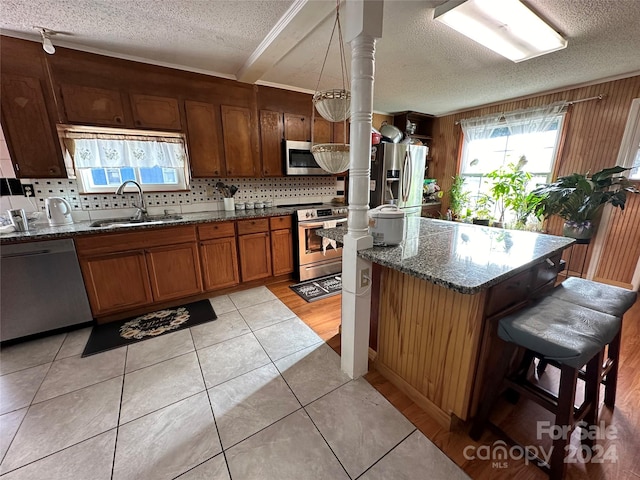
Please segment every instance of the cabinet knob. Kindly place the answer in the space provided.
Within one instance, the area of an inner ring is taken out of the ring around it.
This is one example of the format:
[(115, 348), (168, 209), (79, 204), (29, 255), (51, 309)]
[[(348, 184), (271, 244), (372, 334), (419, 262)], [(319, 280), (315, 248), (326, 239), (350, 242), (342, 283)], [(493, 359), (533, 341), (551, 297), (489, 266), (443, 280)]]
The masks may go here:
[(122, 123), (122, 118), (120, 117), (115, 117), (115, 121), (118, 123)]
[(141, 122), (138, 120), (136, 120), (135, 123), (137, 125), (141, 125)]

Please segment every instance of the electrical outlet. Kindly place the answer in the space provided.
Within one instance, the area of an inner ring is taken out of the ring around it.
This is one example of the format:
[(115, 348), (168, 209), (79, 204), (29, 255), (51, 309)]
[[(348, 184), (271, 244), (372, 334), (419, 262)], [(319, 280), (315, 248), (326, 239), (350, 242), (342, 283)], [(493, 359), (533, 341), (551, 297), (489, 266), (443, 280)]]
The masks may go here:
[(212, 197), (216, 194), (215, 193), (214, 187), (210, 186), (207, 186), (206, 189), (206, 194), (208, 197)]
[(361, 288), (366, 287), (369, 285), (369, 280), (370, 276), (369, 272), (369, 268), (365, 268), (360, 271), (360, 285), (359, 285)]
[(35, 197), (35, 193), (34, 189), (33, 184), (23, 184), (22, 187), (24, 194), (25, 197)]

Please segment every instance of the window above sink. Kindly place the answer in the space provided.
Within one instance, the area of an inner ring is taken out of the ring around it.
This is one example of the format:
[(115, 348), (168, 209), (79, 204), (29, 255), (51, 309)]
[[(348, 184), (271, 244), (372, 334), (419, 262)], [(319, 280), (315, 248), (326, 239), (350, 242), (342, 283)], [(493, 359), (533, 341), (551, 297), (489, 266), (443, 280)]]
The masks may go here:
[(75, 173), (80, 193), (111, 193), (126, 180), (133, 180), (139, 183), (145, 192), (164, 191), (188, 191), (189, 168), (184, 134), (179, 133), (157, 132), (94, 127), (84, 127), (60, 125), (58, 130), (66, 162)]

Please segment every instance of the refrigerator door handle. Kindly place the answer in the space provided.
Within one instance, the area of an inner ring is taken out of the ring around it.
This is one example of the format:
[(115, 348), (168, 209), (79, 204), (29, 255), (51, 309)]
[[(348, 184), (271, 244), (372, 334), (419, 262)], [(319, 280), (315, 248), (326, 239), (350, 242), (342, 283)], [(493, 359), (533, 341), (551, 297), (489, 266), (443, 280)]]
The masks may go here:
[(406, 150), (403, 168), (402, 191), (402, 198), (403, 202), (407, 202), (411, 191), (413, 174), (412, 169), (412, 162), (410, 150), (408, 145)]

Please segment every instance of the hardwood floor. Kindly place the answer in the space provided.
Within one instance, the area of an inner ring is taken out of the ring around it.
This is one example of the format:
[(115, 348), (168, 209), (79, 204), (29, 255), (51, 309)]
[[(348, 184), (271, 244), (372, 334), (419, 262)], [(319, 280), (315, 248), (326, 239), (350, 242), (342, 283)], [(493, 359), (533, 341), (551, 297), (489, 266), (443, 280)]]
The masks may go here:
[[(601, 407), (599, 421), (616, 428), (616, 437), (596, 441), (610, 457), (605, 457), (603, 462), (569, 463), (565, 478), (571, 480), (583, 479), (606, 480), (640, 480), (640, 374), (640, 313), (640, 299), (625, 316), (624, 321), (616, 407), (614, 411)], [(471, 454), (480, 446), (491, 446), (501, 438), (486, 430), (480, 442), (475, 442), (466, 434), (470, 425), (460, 424), (451, 432), (446, 431), (392, 384), (385, 379), (371, 366), (365, 379), (379, 391), (421, 431), (473, 479), (486, 480), (511, 479), (516, 477), (520, 480), (543, 480), (549, 477), (532, 464), (526, 464), (524, 460), (509, 460), (499, 466), (493, 465), (491, 460), (467, 459)], [(276, 295), (336, 351), (340, 354), (341, 295), (311, 303), (305, 301), (288, 288), (291, 282), (283, 282), (268, 286)], [(522, 400), (516, 406), (503, 402), (495, 408), (492, 420), (515, 439), (526, 445), (541, 445), (547, 450), (549, 442), (536, 440), (536, 420), (549, 420), (553, 425), (552, 416), (535, 404)], [(541, 380), (551, 384), (558, 379), (554, 368), (549, 368)], [(574, 431), (571, 445), (579, 450), (579, 439)]]

